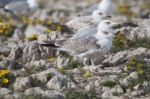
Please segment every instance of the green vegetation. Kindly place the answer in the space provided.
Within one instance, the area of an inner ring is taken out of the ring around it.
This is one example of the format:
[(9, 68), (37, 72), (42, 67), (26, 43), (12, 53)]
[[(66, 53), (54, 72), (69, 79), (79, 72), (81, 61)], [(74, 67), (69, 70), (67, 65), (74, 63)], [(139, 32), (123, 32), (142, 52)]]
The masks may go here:
[(113, 52), (117, 52), (128, 48), (129, 47), (128, 44), (129, 41), (128, 41), (126, 36), (122, 33), (118, 33), (116, 37), (113, 41), (113, 45), (112, 50)]
[(112, 88), (113, 87), (117, 84), (115, 81), (109, 80), (104, 82), (100, 85), (102, 85), (106, 87)]
[(93, 91), (88, 91), (90, 92), (78, 90), (72, 89), (68, 89), (70, 90), (66, 90), (65, 93), (65, 99), (100, 99), (96, 96), (98, 95)]
[(31, 94), (33, 95), (24, 95), (23, 94), (22, 99), (46, 99), (42, 97), (43, 96), (37, 95)]
[(136, 48), (141, 47), (150, 48), (150, 39), (148, 38), (138, 39), (136, 36), (135, 40), (129, 43), (129, 46), (132, 47)]
[(117, 52), (131, 48), (140, 48), (138, 47), (150, 48), (150, 39), (148, 38), (139, 39), (136, 35), (135, 38), (133, 41), (128, 40), (124, 33), (118, 33), (116, 37), (113, 41), (112, 52)]
[(127, 62), (126, 67), (127, 68), (127, 72), (131, 72), (136, 71), (141, 75), (143, 75), (145, 70), (144, 69), (145, 65), (144, 67), (144, 62), (140, 60), (135, 57), (132, 58)]
[(80, 67), (81, 67), (85, 66), (80, 62), (78, 60), (74, 60), (72, 56), (71, 58), (70, 56), (68, 64), (65, 66), (64, 67), (65, 70), (68, 70)]
[(127, 5), (122, 5), (118, 7), (118, 12), (122, 15), (124, 15), (128, 17), (128, 18), (133, 17), (137, 17), (137, 14), (129, 9), (131, 8), (131, 7)]
[(24, 77), (29, 76), (32, 74), (35, 74), (43, 70), (44, 70), (44, 68), (39, 66), (33, 65), (29, 65), (31, 66), (26, 67), (24, 73), (23, 71), (22, 76), (26, 76)]
[(149, 65), (144, 62), (143, 60), (136, 57), (131, 58), (126, 64), (125, 67), (126, 68), (125, 73), (126, 71), (129, 75), (131, 72), (137, 72), (139, 76), (139, 79), (136, 81), (134, 80), (132, 85), (130, 86), (131, 88), (133, 84), (134, 85), (140, 84), (144, 82), (145, 81), (149, 81), (150, 80), (149, 76), (150, 78), (150, 69)]

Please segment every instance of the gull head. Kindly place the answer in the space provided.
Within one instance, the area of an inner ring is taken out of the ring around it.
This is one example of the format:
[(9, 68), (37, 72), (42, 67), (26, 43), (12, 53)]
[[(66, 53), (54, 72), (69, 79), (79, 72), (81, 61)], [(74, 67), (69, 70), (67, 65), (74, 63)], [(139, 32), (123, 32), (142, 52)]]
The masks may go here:
[(33, 8), (38, 7), (38, 0), (27, 0), (27, 2), (30, 8)]
[(107, 15), (104, 13), (103, 13), (99, 10), (95, 10), (92, 14), (93, 18), (96, 23), (100, 23), (102, 20), (107, 19), (112, 17), (108, 15)]
[(115, 34), (115, 30), (120, 24), (114, 22), (110, 20), (103, 20), (103, 21), (99, 23), (98, 28), (98, 35), (101, 35), (99, 36), (103, 38), (104, 37), (109, 38), (113, 38), (114, 37), (116, 33)]

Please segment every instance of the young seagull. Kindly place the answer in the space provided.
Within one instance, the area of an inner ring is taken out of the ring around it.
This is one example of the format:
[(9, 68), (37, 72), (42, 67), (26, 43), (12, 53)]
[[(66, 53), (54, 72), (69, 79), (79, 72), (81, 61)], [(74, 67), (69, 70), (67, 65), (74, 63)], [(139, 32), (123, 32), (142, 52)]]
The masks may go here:
[(10, 12), (11, 14), (18, 15), (28, 13), (34, 11), (38, 8), (39, 4), (38, 6), (38, 1), (36, 0), (0, 0), (0, 7), (6, 11)]
[(99, 4), (99, 8), (98, 8), (101, 12), (106, 14), (107, 15), (113, 15), (115, 12), (117, 8), (117, 7), (113, 2), (112, 0), (102, 0)]
[(93, 66), (96, 63), (94, 62), (98, 60), (110, 50), (112, 46), (112, 41), (114, 37), (115, 31), (115, 29), (113, 29), (119, 25), (109, 20), (103, 20), (100, 24), (99, 22), (98, 31), (98, 32), (94, 34), (87, 37), (86, 36), (82, 36), (77, 38), (68, 38), (67, 40), (55, 41), (57, 42), (49, 41), (42, 41), (44, 42), (40, 44), (43, 46), (54, 46), (61, 50), (68, 52), (72, 55), (80, 58), (84, 60), (84, 65), (86, 65), (86, 61), (90, 59)]
[(100, 0), (102, 1), (98, 4), (93, 5), (88, 7), (85, 9), (82, 10), (84, 11), (80, 11), (82, 12), (78, 14), (83, 16), (92, 14), (93, 11), (97, 9), (98, 9), (103, 13), (107, 14), (108, 15), (114, 15), (117, 9), (117, 7), (115, 3), (114, 4), (112, 0)]
[(91, 26), (95, 24), (98, 24), (103, 20), (111, 16), (108, 16), (103, 13), (102, 14), (100, 10), (96, 10), (91, 14), (93, 15), (88, 16), (84, 16), (78, 17), (74, 19), (69, 21), (69, 22), (66, 23), (67, 26), (71, 28), (75, 31), (78, 31), (80, 29)]

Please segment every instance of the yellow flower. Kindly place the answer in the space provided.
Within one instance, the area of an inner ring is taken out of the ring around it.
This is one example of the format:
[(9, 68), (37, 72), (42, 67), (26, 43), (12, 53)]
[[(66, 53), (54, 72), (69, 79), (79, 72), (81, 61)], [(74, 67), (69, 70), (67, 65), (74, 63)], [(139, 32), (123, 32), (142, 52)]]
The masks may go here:
[(9, 82), (10, 81), (6, 78), (3, 78), (2, 81), (3, 84), (8, 84)]
[(45, 32), (50, 33), (54, 30), (48, 29), (46, 29)]
[(56, 57), (49, 57), (48, 60), (50, 62), (54, 62), (56, 59)]
[(89, 71), (86, 71), (83, 76), (87, 78), (91, 77), (92, 75), (93, 74)]
[(6, 74), (10, 73), (10, 70), (4, 70), (5, 75)]
[(5, 74), (4, 70), (1, 70), (0, 72), (1, 76), (5, 75)]
[(30, 41), (37, 40), (38, 39), (38, 35), (34, 34), (33, 34), (29, 37), (26, 38)]
[(61, 26), (57, 26), (57, 31), (61, 31), (62, 29), (62, 27)]
[(3, 29), (0, 29), (0, 33), (3, 33), (4, 32)]
[(143, 74), (145, 72), (143, 70), (139, 70), (138, 72), (139, 74)]
[(58, 71), (62, 73), (63, 75), (65, 73), (65, 69), (63, 68), (58, 68)]
[(50, 21), (49, 19), (47, 22), (48, 25), (51, 25), (52, 23), (51, 19)]

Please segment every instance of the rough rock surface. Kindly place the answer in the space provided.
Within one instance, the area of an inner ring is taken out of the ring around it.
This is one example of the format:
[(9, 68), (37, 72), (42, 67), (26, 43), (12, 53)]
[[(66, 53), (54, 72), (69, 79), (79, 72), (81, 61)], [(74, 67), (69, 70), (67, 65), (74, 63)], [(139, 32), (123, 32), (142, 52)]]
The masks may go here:
[(32, 41), (34, 42), (26, 42), (22, 44), (20, 44), (16, 47), (13, 49), (12, 50), (9, 56), (10, 59), (15, 60), (29, 61), (34, 60), (32, 61), (36, 60), (39, 60), (47, 57), (47, 58), (51, 56), (54, 56), (55, 51), (54, 49), (46, 48), (39, 46), (39, 43), (36, 41)]

